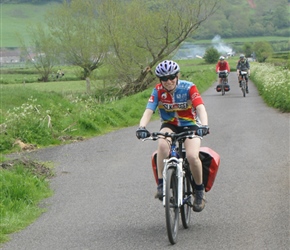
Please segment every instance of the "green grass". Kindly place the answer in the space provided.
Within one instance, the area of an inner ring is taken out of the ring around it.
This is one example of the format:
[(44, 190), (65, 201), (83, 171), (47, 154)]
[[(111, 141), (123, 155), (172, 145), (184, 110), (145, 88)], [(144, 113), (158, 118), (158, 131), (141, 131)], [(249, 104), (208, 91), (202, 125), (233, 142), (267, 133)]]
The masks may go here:
[[(26, 143), (36, 144), (40, 147), (60, 144), (63, 137), (89, 137), (109, 132), (116, 129), (126, 126), (131, 126), (138, 123), (149, 97), (151, 92), (151, 88), (139, 94), (118, 100), (113, 96), (102, 97), (102, 81), (92, 81), (91, 94), (86, 93), (86, 81), (63, 81), (59, 82), (49, 82), (45, 83), (41, 82), (22, 84), (1, 84), (1, 100), (0, 121), (2, 130), (0, 134), (0, 152), (18, 151), (18, 147), (12, 146), (17, 138)], [(215, 81), (216, 77), (213, 65), (204, 65), (202, 61), (197, 60), (179, 61), (182, 70), (182, 78), (194, 82), (202, 93), (205, 90)]]
[(56, 7), (58, 3), (51, 3), (43, 5), (21, 4), (0, 4), (1, 18), (1, 47), (20, 47), (20, 42), (18, 38), (18, 33), (27, 41), (29, 41), (29, 35), (27, 31), (27, 27), (39, 23), (44, 23), (45, 17), (46, 12)]
[(268, 64), (262, 64), (254, 63), (251, 70), (253, 73), (251, 77), (258, 89), (260, 94), (265, 102), (270, 106), (278, 109), (284, 112), (290, 112), (290, 86), (289, 69), (284, 67), (279, 67)]
[(35, 170), (38, 168), (44, 168), (43, 165), (36, 164), (32, 165), (27, 162), (22, 162), (18, 161), (13, 166), (6, 170), (0, 168), (0, 214), (1, 218), (0, 223), (0, 243), (8, 241), (10, 233), (21, 230), (33, 222), (39, 215), (45, 211), (45, 209), (39, 207), (39, 201), (52, 195), (52, 192), (46, 179), (48, 176), (36, 174)]

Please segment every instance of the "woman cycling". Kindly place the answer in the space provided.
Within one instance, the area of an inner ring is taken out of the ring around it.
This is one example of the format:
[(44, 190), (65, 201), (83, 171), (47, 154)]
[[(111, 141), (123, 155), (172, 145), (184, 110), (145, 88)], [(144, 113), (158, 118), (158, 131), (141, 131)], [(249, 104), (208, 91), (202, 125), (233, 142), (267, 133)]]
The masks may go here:
[[(175, 132), (178, 133), (187, 130), (197, 131), (199, 135), (203, 136), (209, 133), (208, 124), (208, 119), (206, 110), (200, 95), (195, 84), (184, 80), (179, 79), (179, 73), (180, 69), (177, 63), (169, 60), (165, 60), (157, 65), (155, 72), (160, 81), (153, 90), (151, 96), (148, 101), (146, 108), (140, 121), (139, 127), (136, 133), (137, 139), (149, 137), (150, 133), (146, 128), (153, 114), (158, 107), (162, 123), (160, 132), (167, 133)], [(202, 211), (205, 205), (205, 198), (202, 174), (202, 165), (199, 156), (199, 151), (201, 143), (201, 138), (195, 138), (191, 139), (186, 139), (184, 143), (187, 157), (196, 186), (195, 197), (193, 205), (193, 210), (197, 212)], [(158, 140), (157, 160), (158, 178), (158, 184), (157, 191), (155, 198), (162, 200), (163, 196), (163, 179), (162, 175), (163, 169), (163, 160), (168, 157), (170, 148), (166, 140)], [(199, 120), (204, 128), (200, 128), (197, 124), (197, 115)]]

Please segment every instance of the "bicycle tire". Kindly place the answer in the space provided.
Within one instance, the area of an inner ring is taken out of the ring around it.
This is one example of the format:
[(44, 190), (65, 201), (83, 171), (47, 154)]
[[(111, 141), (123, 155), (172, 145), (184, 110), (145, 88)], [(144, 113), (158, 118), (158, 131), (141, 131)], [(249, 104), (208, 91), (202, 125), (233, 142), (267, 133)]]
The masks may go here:
[(192, 196), (192, 189), (190, 181), (190, 177), (186, 175), (183, 180), (183, 199), (184, 203), (180, 208), (181, 217), (183, 226), (186, 230), (189, 226), (190, 221), (191, 217), (191, 212)]
[(165, 200), (165, 206), (166, 222), (167, 232), (169, 240), (172, 245), (176, 243), (177, 241), (178, 232), (179, 224), (179, 214), (178, 199), (177, 201), (178, 195), (178, 181), (176, 172), (176, 168), (169, 168), (167, 171), (166, 179)]
[(225, 87), (226, 81), (224, 77), (222, 80), (222, 95), (225, 95)]
[(243, 97), (246, 97), (246, 84), (245, 80), (242, 80), (242, 89)]

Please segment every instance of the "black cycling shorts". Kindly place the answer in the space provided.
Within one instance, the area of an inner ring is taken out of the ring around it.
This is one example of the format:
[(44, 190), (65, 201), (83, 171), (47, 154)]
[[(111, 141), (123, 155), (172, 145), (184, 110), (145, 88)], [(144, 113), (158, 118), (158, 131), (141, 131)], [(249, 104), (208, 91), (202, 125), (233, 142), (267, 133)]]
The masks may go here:
[(172, 124), (168, 123), (163, 123), (161, 126), (160, 131), (163, 128), (168, 128), (172, 130), (172, 131), (176, 133), (180, 133), (186, 131), (196, 131), (199, 127), (198, 125), (188, 126), (183, 126), (185, 127), (180, 126), (176, 126)]

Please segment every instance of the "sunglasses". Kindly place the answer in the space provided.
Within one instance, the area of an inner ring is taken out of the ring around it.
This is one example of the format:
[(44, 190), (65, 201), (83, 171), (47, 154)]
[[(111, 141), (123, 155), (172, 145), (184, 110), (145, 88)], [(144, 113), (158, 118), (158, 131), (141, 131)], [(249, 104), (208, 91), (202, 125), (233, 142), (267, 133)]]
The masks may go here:
[(160, 77), (160, 80), (165, 82), (169, 80), (173, 80), (178, 76), (175, 74), (173, 75), (171, 75)]

